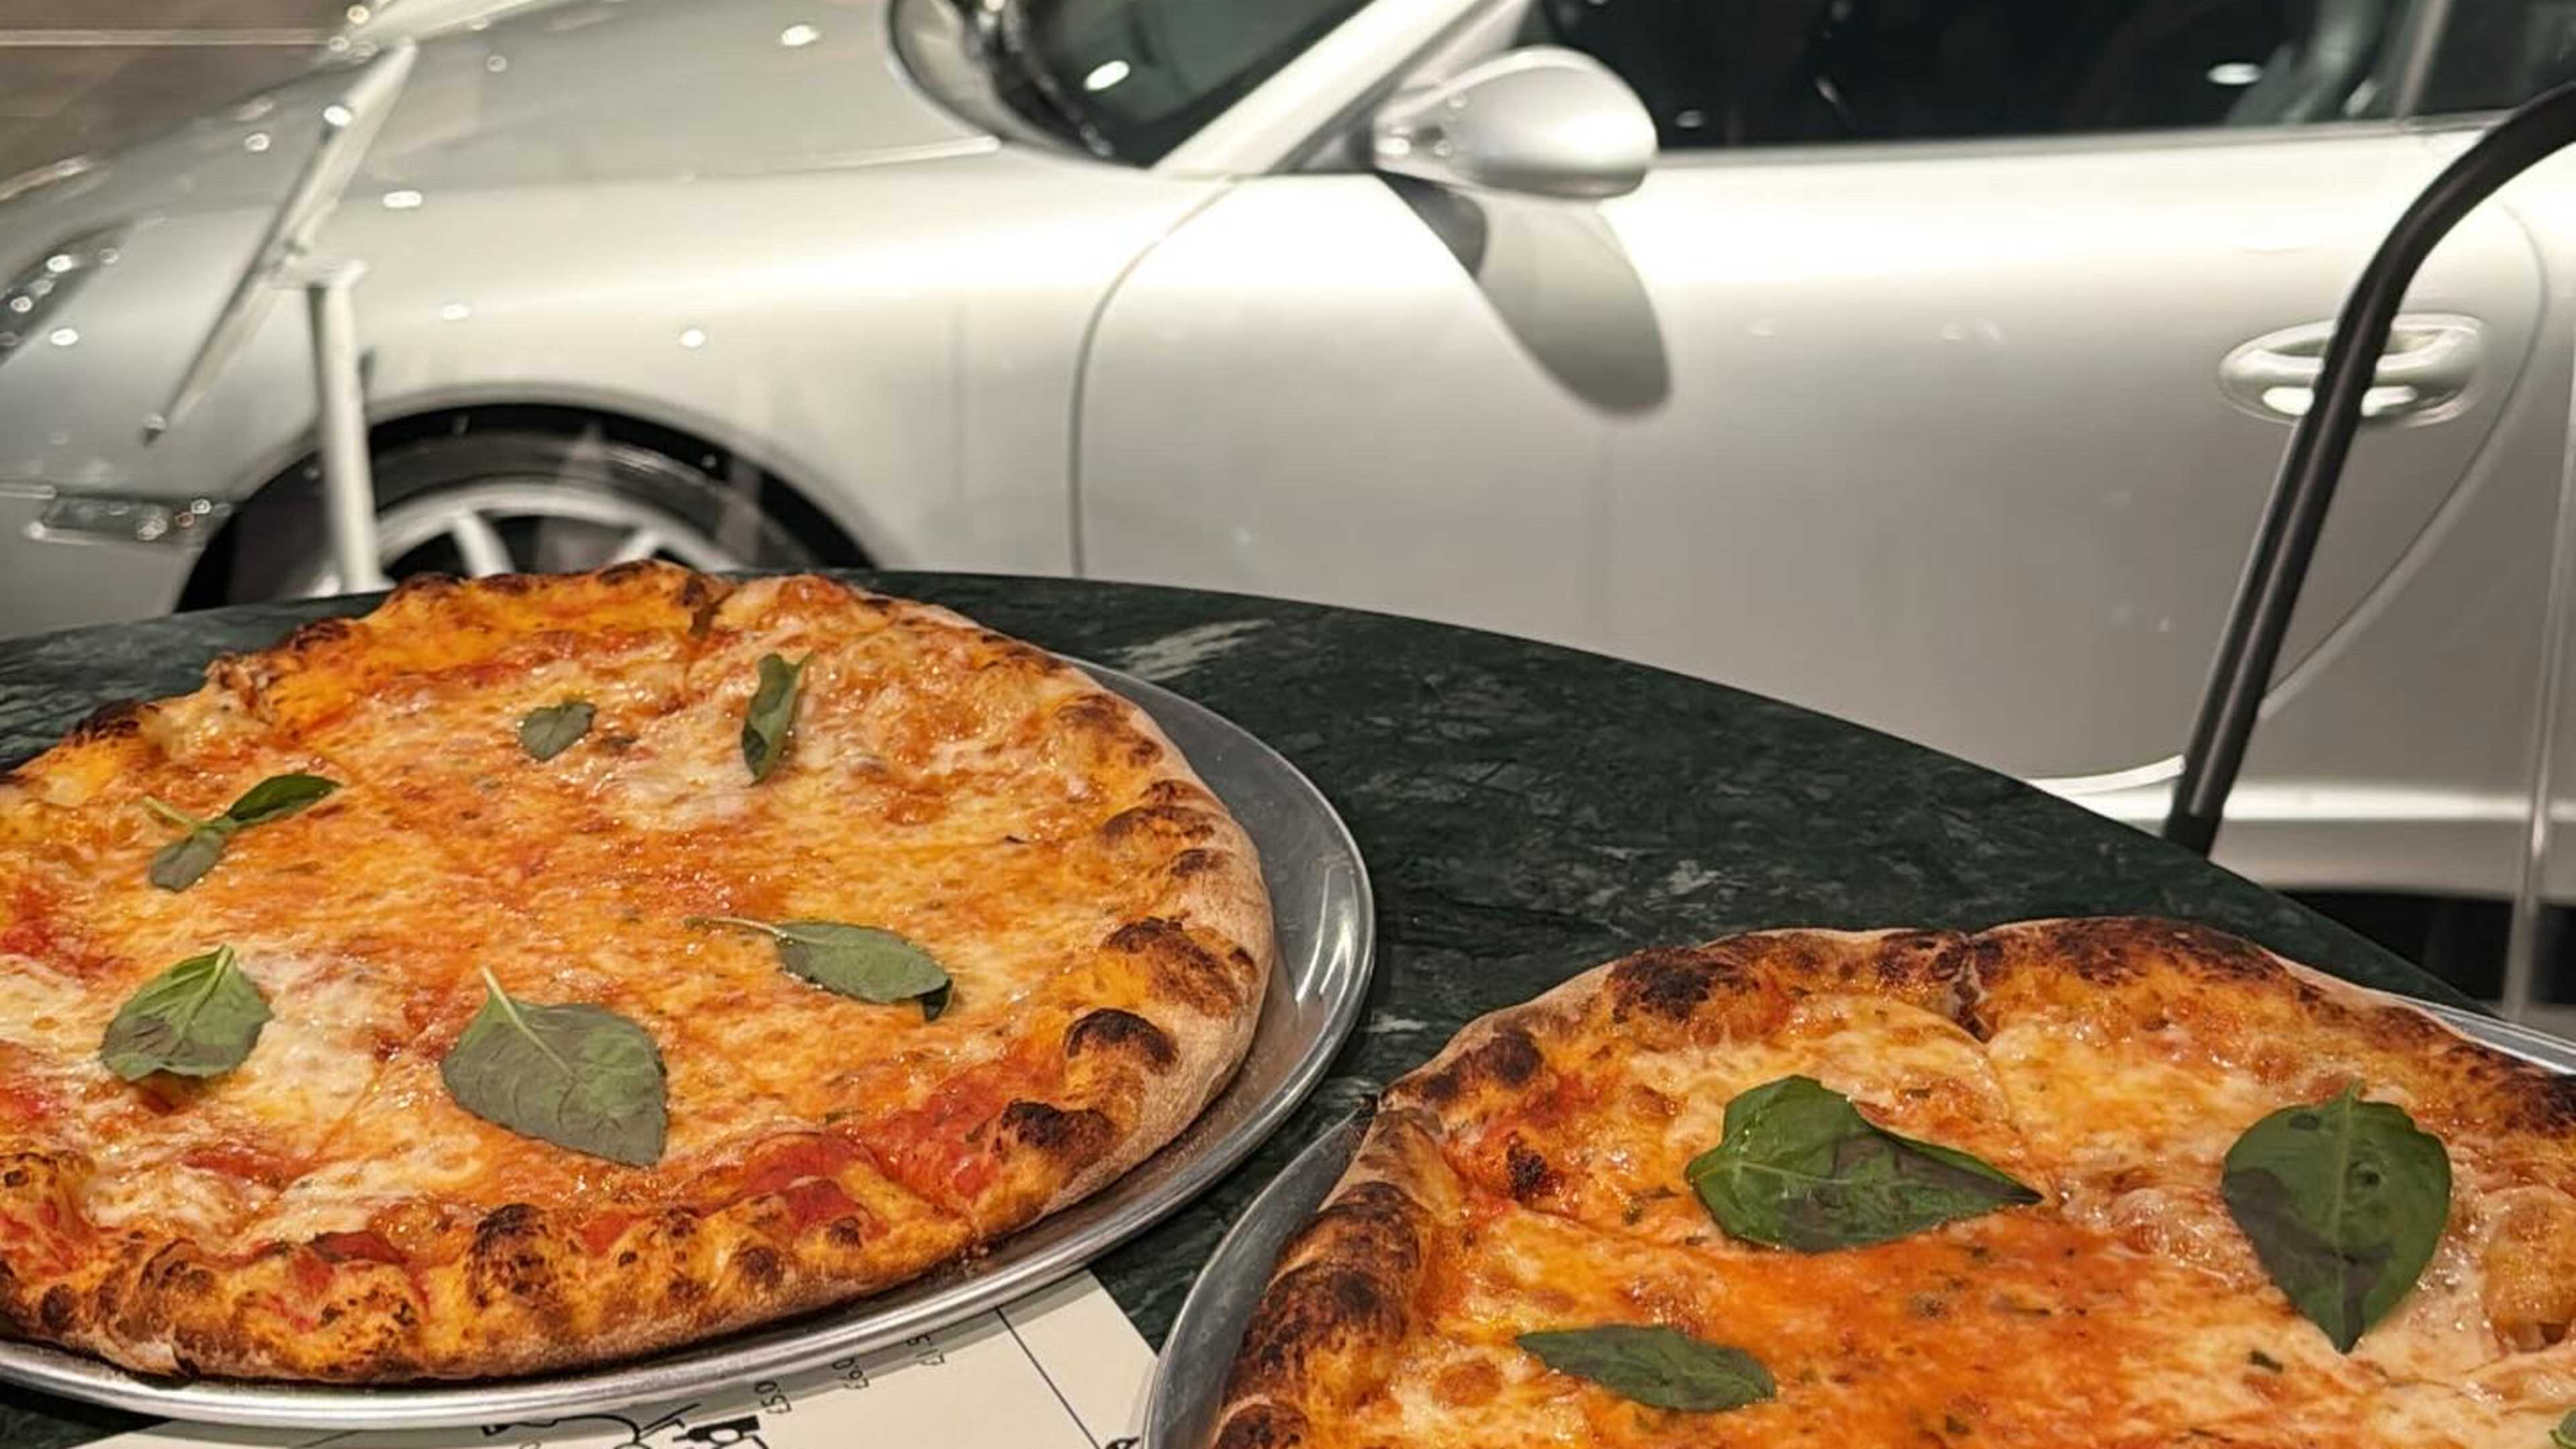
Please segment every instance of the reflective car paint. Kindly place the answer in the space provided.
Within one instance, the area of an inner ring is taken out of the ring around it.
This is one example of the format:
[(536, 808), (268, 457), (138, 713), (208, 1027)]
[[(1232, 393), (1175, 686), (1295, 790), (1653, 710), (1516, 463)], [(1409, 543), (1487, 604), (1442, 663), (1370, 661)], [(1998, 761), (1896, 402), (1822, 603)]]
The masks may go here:
[[(579, 0), (429, 30), (418, 73), (322, 244), (372, 267), (358, 295), (375, 417), (502, 401), (593, 407), (687, 431), (790, 480), (882, 562), (1205, 582), (1425, 613), (1607, 648), (1828, 708), (2032, 777), (2146, 823), (2288, 422), (2231, 402), (2219, 370), (2241, 343), (2326, 317), (2380, 228), (2461, 139), (2393, 125), (1771, 151), (1667, 159), (1636, 194), (1596, 204), (1456, 192), (1361, 172), (1349, 147), (1377, 97), (1490, 54), (1507, 34), (1475, 0), (1378, 0), (1149, 171), (1078, 156), (954, 90), (967, 67), (905, 69), (889, 37), (905, 16), (938, 48), (930, 0)], [(2509, 885), (2540, 563), (2568, 398), (2570, 257), (2533, 240), (2565, 186), (2475, 219), (2437, 256), (2409, 308), (2476, 321), (2481, 365), (2456, 407), (2366, 433), (2222, 853), (2279, 882), (2497, 890)], [(15, 632), (160, 611), (187, 577), (189, 548), (36, 542), (29, 527), (58, 493), (239, 502), (310, 448), (303, 322), (283, 305), (186, 426), (146, 448), (137, 426), (176, 373), (305, 144), (326, 73), (0, 204), (0, 268), (96, 224), (131, 225), (123, 255), (78, 301), (77, 337), (0, 362), (0, 562)]]

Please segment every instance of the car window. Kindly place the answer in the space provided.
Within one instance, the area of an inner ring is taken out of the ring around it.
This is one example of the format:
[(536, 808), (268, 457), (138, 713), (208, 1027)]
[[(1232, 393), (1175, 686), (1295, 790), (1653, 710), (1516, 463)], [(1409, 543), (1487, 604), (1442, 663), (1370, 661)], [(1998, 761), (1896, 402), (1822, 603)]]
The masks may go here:
[(2576, 0), (2456, 0), (2446, 21), (2419, 110), (2434, 114), (2510, 108), (2576, 76)]
[(1647, 103), (1666, 149), (1873, 140), (2047, 135), (2124, 129), (2274, 125), (2385, 116), (2410, 0), (1534, 0), (1521, 39), (1587, 51), (1623, 75)]
[(1362, 6), (1365, 0), (1024, 0), (1030, 77), (1053, 107), (1072, 113), (1086, 135), (1119, 159), (1151, 164)]

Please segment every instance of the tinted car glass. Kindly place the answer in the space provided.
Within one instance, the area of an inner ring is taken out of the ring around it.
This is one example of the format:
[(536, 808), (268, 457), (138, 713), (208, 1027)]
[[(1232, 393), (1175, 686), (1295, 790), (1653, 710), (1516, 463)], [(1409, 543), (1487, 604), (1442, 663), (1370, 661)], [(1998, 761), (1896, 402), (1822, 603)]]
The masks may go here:
[(2576, 76), (2576, 0), (2459, 0), (2448, 15), (2420, 110), (2431, 114), (2509, 108)]
[(2082, 0), (1535, 0), (1526, 39), (1589, 51), (1626, 77), (1644, 98), (1667, 148), (1949, 137), (2021, 136), (2126, 129), (2304, 123), (2387, 115), (2389, 87), (2383, 81), (2409, 0), (2180, 0), (2176, 3), (2086, 3)]
[(1363, 0), (1026, 0), (1025, 18), (1012, 28), (1025, 37), (1022, 60), (1037, 101), (1075, 121), (1087, 141), (1121, 159), (1150, 165), (1362, 6)]

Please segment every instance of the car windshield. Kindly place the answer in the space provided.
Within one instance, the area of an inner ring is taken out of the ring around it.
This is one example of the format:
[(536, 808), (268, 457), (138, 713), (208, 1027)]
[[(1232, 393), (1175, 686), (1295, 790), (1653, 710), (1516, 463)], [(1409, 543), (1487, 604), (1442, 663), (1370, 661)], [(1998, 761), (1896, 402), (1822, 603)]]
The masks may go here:
[(1004, 21), (1007, 57), (1016, 73), (1003, 92), (1041, 123), (1074, 131), (1094, 149), (1135, 164), (1152, 164), (1363, 5), (1367, 0), (1017, 0)]

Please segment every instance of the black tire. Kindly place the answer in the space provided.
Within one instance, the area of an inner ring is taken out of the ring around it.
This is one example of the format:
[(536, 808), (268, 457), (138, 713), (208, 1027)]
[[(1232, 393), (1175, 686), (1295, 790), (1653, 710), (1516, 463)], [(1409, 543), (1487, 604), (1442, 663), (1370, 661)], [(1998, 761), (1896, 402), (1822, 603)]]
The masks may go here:
[[(855, 561), (858, 551), (784, 486), (760, 475), (725, 479), (665, 452), (591, 428), (577, 433), (504, 426), (477, 432), (462, 417), (452, 431), (381, 446), (372, 463), (380, 517), (399, 517), (404, 507), (505, 482), (537, 482), (663, 516), (719, 545), (735, 566), (760, 570)], [(251, 602), (297, 592), (330, 557), (317, 466), (310, 464), (258, 494), (228, 527), (224, 557), (213, 559), (206, 602)], [(594, 567), (605, 558), (584, 557), (586, 542), (573, 525), (554, 522), (511, 539), (516, 568), (571, 569)], [(454, 551), (426, 544), (407, 551), (386, 570), (392, 574), (464, 571)]]

